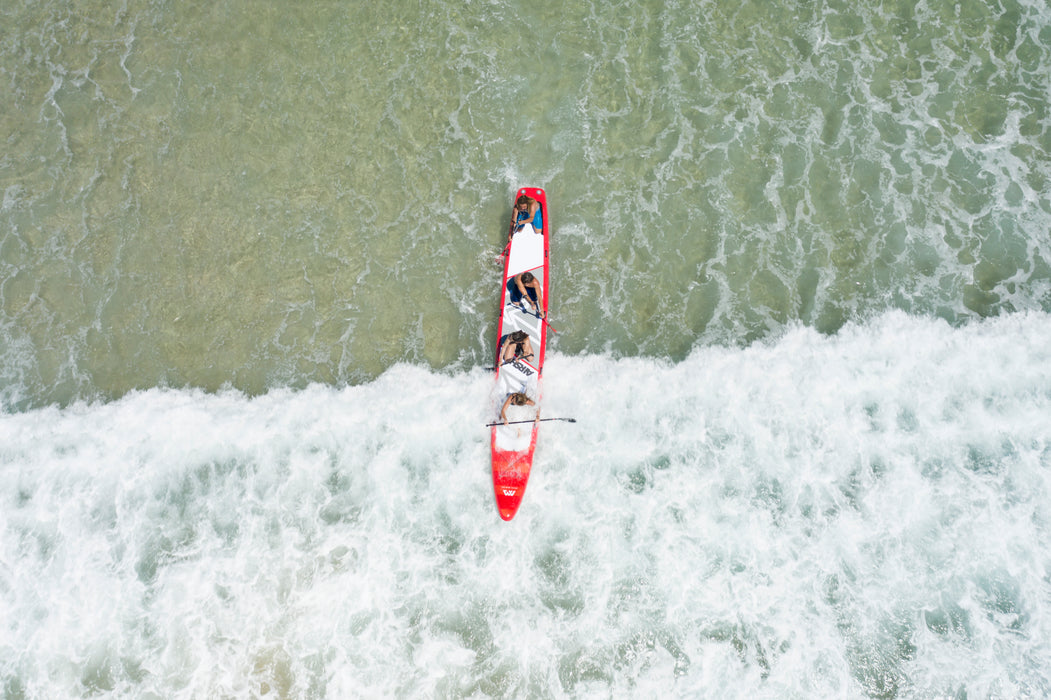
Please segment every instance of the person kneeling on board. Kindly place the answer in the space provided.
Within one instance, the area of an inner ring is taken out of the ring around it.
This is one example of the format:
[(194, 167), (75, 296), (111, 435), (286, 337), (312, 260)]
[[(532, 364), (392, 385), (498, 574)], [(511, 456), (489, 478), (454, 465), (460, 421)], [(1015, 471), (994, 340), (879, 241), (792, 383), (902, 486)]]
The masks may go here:
[(506, 426), (509, 422), (506, 412), (509, 406), (532, 406), (536, 403), (523, 393), (517, 392), (508, 395), (500, 411), (500, 417)]
[(512, 333), (507, 336), (502, 346), (500, 355), (501, 361), (506, 363), (519, 358), (524, 359), (533, 357), (533, 349), (528, 335), (523, 331), (519, 330)]
[(524, 272), (514, 277), (514, 283), (520, 297), (517, 301), (521, 301), (526, 300), (531, 304), (538, 318), (544, 318), (542, 290), (540, 281), (529, 272)]
[(543, 226), (542, 212), (540, 207), (540, 203), (535, 199), (526, 195), (521, 195), (516, 200), (514, 209), (515, 215), (509, 234), (509, 242), (515, 233), (523, 229), (526, 224), (531, 224), (536, 233), (542, 232)]

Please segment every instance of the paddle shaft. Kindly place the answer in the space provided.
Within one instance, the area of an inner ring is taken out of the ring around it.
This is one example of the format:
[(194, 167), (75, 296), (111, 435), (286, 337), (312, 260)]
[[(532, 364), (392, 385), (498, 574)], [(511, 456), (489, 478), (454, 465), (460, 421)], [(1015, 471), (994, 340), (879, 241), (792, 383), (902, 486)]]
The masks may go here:
[[(507, 425), (522, 424), (537, 422), (554, 421), (562, 421), (575, 423), (577, 419), (571, 418), (543, 418), (541, 419), (514, 421), (508, 422)], [(486, 424), (486, 427), (491, 427), (504, 425), (503, 421)]]
[[(555, 327), (550, 324), (546, 315), (541, 317), (539, 311), (531, 312), (544, 323), (552, 332), (557, 333), (559, 332)], [(512, 304), (516, 304), (519, 302), (508, 302)], [(523, 303), (523, 309), (525, 308)]]

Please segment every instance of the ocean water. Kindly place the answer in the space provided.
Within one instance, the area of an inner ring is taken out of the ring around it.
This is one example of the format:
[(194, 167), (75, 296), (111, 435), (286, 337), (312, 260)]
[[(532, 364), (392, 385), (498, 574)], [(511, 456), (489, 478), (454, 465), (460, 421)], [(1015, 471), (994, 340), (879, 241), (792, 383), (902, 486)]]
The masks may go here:
[[(1039, 1), (508, 2), (31, 2), (0, 4), (0, 684), (4, 698), (297, 698), (414, 697), (1043, 698), (1051, 693), (1051, 8)], [(526, 184), (547, 189), (552, 223), (551, 335), (542, 414), (577, 421), (544, 423), (523, 508), (510, 524), (500, 521), (492, 499), (487, 430), (503, 241), (512, 193)]]

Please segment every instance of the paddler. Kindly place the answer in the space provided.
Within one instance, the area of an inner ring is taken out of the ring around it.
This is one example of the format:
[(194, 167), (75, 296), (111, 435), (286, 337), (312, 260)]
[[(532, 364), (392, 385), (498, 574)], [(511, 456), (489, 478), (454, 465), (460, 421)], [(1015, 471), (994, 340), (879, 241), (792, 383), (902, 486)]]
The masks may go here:
[[(542, 288), (539, 280), (534, 277), (531, 272), (523, 272), (513, 278), (515, 286), (522, 299), (528, 300), (539, 318), (544, 318)], [(533, 293), (528, 293), (531, 289)]]
[(539, 202), (535, 199), (523, 194), (518, 197), (514, 206), (514, 217), (509, 234), (509, 242), (515, 233), (521, 230), (527, 224), (531, 224), (536, 233), (542, 232), (543, 226), (542, 214)]
[(533, 357), (533, 349), (528, 334), (524, 331), (518, 330), (506, 336), (506, 338), (502, 346), (500, 355), (502, 362), (508, 362), (518, 358), (525, 359)]
[(509, 423), (506, 413), (507, 410), (510, 405), (518, 406), (535, 405), (535, 402), (523, 393), (518, 392), (509, 394), (502, 407), (500, 413), (500, 417), (505, 425)]

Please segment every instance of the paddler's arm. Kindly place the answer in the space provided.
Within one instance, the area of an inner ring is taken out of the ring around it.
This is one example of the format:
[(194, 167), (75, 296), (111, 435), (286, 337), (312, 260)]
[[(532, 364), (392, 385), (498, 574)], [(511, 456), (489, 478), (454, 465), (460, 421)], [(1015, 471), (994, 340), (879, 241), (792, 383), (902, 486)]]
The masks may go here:
[(538, 279), (534, 288), (537, 293), (537, 303), (534, 305), (540, 318), (543, 318), (545, 313), (543, 307), (543, 299), (542, 286)]

